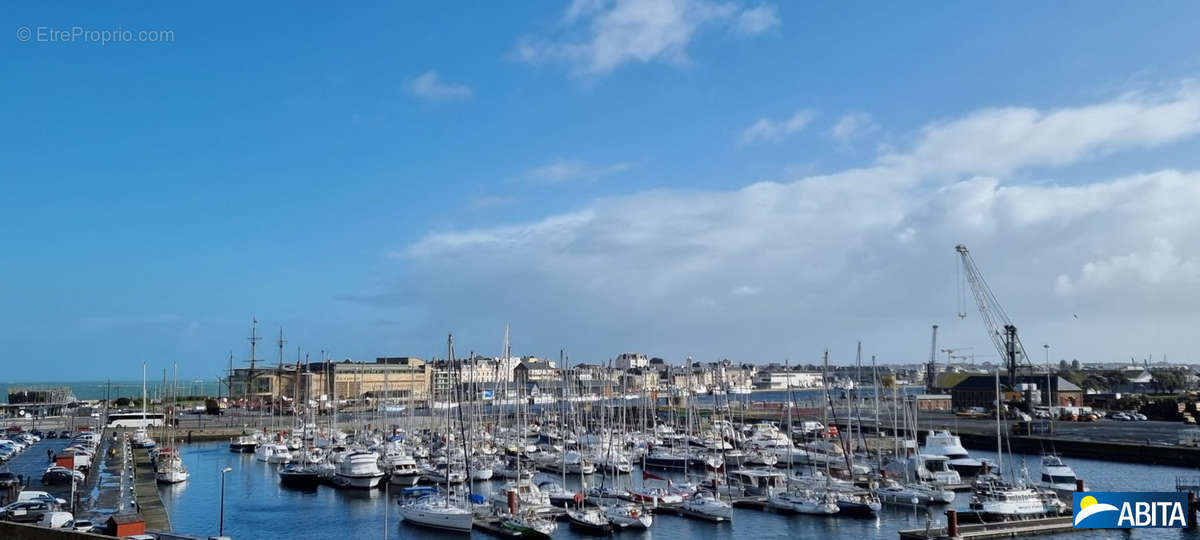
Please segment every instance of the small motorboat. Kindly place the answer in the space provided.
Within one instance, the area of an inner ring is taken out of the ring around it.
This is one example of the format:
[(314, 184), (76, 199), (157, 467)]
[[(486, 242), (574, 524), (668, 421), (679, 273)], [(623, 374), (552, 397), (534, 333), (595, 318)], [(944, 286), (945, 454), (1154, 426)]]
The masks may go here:
[(253, 453), (259, 444), (252, 436), (246, 435), (242, 435), (232, 439), (229, 445), (230, 452), (241, 453)]

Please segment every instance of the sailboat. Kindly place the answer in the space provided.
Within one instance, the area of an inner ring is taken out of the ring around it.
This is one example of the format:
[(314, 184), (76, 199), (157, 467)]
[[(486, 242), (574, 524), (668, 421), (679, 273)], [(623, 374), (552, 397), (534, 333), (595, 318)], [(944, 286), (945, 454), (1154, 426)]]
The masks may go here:
[[(157, 483), (170, 484), (177, 484), (186, 481), (190, 475), (183, 463), (182, 459), (175, 446), (174, 416), (177, 406), (173, 403), (168, 421), (169, 447), (160, 449), (155, 454), (155, 478)], [(171, 391), (172, 400), (174, 401), (175, 392), (174, 385)], [(177, 383), (177, 364), (175, 370), (175, 379)]]
[[(449, 477), (446, 478), (447, 487), (444, 496), (438, 496), (436, 492), (422, 496), (411, 502), (398, 501), (401, 505), (400, 513), (404, 520), (417, 525), (462, 532), (469, 532), (473, 526), (473, 515), (472, 511), (459, 505), (457, 501), (451, 502), (449, 488)], [(453, 337), (449, 334), (447, 342), (449, 360), (453, 365)], [(445, 425), (443, 433), (447, 434), (451, 432), (448, 408), (445, 417)], [(445, 469), (447, 476), (451, 468), (448, 462)], [(412, 490), (421, 490), (424, 488), (408, 488)], [(447, 460), (451, 454), (447, 450)]]
[[(311, 491), (316, 489), (321, 479), (318, 467), (309, 461), (312, 452), (307, 448), (298, 451), (299, 462), (290, 462), (278, 472), (282, 486), (291, 488)], [(312, 407), (306, 407), (308, 418), (307, 424), (312, 422)], [(310, 377), (305, 392), (306, 396), (312, 394)], [(297, 359), (297, 373), (300, 373), (299, 359)], [(307, 374), (307, 353), (304, 373)], [(298, 394), (296, 403), (299, 404)], [(300, 381), (297, 381), (297, 388)]]
[(147, 413), (146, 409), (147, 405), (146, 376), (146, 364), (143, 362), (143, 382), (141, 406), (142, 406), (142, 426), (137, 429), (131, 438), (131, 443), (133, 448), (154, 448), (157, 444), (150, 436), (145, 426)]

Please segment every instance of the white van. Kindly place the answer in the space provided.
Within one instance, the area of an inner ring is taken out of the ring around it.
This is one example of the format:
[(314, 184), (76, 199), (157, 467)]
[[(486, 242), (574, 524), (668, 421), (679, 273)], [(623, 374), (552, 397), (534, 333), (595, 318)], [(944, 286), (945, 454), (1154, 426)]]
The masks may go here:
[(70, 512), (54, 511), (52, 512), (46, 512), (38, 523), (39, 526), (51, 528), (62, 528), (73, 522), (73, 516)]

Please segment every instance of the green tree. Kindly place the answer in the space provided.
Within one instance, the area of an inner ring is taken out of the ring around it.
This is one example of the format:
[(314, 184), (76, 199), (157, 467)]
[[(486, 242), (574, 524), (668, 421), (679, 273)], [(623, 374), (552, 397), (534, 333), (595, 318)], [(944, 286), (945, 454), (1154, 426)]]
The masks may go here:
[(1181, 371), (1172, 369), (1163, 369), (1161, 370), (1153, 370), (1151, 373), (1160, 389), (1168, 393), (1172, 393), (1178, 390), (1186, 388), (1186, 377)]

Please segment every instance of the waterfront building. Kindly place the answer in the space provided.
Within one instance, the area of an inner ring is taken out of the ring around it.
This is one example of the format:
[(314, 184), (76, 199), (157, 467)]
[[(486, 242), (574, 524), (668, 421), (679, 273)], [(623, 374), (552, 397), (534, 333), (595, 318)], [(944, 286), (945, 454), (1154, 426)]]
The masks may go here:
[(235, 368), (227, 383), (232, 399), (245, 399), (252, 403), (290, 402), (294, 399), (324, 401), (335, 395), (340, 399), (382, 398), (386, 387), (389, 399), (426, 398), (429, 393), (432, 368), (421, 359), (414, 357), (381, 357), (372, 362), (355, 362), (348, 359), (341, 362), (324, 362), (298, 365), (288, 364), (258, 368)]
[(821, 386), (821, 374), (809, 372), (800, 372), (781, 370), (760, 370), (753, 378), (754, 388), (774, 390), (809, 388), (816, 388)]
[(618, 355), (615, 361), (615, 368), (622, 370), (628, 370), (632, 369), (645, 368), (649, 366), (650, 362), (646, 355), (642, 353), (623, 353)]
[(560, 380), (560, 374), (552, 362), (532, 357), (528, 357), (522, 359), (513, 369), (513, 381), (520, 385), (526, 385), (531, 382), (538, 382)]
[[(996, 406), (995, 375), (971, 375), (961, 380), (950, 389), (953, 408), (958, 409), (973, 407), (990, 408)], [(1082, 389), (1059, 376), (1052, 376), (1050, 386), (1054, 406), (1063, 407), (1081, 406), (1083, 402)], [(1046, 391), (1046, 375), (1023, 375), (1016, 378), (1019, 388), (1025, 384), (1038, 393), (1035, 398), (1041, 403), (1052, 403)], [(1001, 381), (1001, 389), (1005, 394), (1005, 401), (1017, 401), (1025, 399), (1020, 391), (1011, 390)]]

